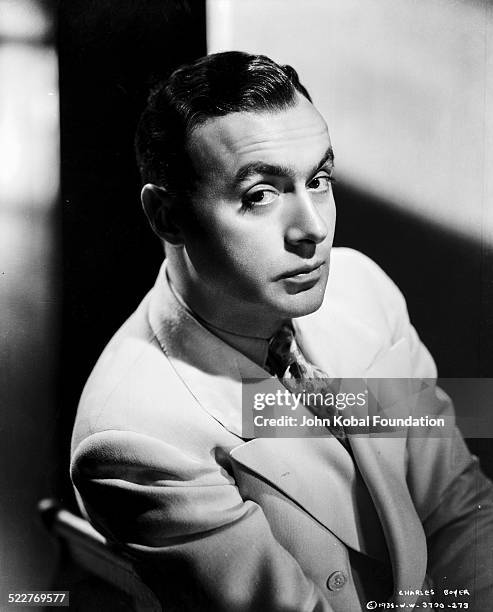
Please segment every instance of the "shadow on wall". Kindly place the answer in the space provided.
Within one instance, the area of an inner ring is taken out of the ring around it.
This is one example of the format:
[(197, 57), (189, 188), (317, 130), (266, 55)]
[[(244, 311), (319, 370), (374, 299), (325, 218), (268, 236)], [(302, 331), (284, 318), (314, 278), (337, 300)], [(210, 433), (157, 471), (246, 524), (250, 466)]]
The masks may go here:
[(382, 200), (378, 200), (346, 185), (337, 185), (335, 194), (338, 214), (335, 242), (336, 246), (349, 246), (362, 251), (376, 261), (397, 284), (406, 297), (411, 318), (421, 337), (435, 358), (440, 377), (493, 377), (493, 250), (473, 240), (463, 238), (436, 224), (398, 209)]
[[(343, 184), (337, 184), (335, 194), (338, 215), (335, 246), (348, 246), (364, 252), (378, 263), (398, 285), (406, 298), (411, 319), (421, 338), (431, 352), (437, 364), (439, 376), (443, 378), (470, 378), (493, 377), (493, 249), (473, 240), (466, 239), (428, 221), (405, 212), (382, 200), (378, 200)], [(467, 440), (471, 450), (480, 457), (483, 468), (489, 476), (493, 478), (493, 431), (491, 437)], [(463, 415), (469, 412), (465, 402), (456, 402), (456, 410)]]

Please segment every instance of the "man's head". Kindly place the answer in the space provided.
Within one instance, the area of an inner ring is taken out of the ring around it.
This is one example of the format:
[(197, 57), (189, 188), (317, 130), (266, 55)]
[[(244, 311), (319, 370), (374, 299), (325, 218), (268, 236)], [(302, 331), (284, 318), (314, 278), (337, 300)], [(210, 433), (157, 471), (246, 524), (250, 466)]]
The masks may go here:
[(320, 306), (327, 281), (329, 258), (335, 222), (334, 202), (330, 185), (333, 157), (326, 125), (292, 68), (278, 65), (265, 57), (236, 52), (211, 55), (178, 70), (152, 94), (139, 126), (136, 141), (138, 162), (145, 185), (142, 196), (144, 207), (154, 231), (166, 242), (170, 276), (191, 305), (206, 319), (229, 329), (256, 335), (268, 334), (280, 321), (312, 312)]
[(193, 130), (210, 119), (236, 112), (257, 112), (281, 110), (293, 105), (297, 91), (310, 100), (309, 94), (299, 81), (297, 73), (289, 66), (281, 66), (266, 57), (233, 51), (206, 56), (189, 65), (182, 66), (152, 91), (138, 126), (136, 138), (137, 160), (143, 183), (152, 183), (165, 188), (170, 192), (185, 197), (193, 187), (189, 183), (194, 171), (186, 148)]

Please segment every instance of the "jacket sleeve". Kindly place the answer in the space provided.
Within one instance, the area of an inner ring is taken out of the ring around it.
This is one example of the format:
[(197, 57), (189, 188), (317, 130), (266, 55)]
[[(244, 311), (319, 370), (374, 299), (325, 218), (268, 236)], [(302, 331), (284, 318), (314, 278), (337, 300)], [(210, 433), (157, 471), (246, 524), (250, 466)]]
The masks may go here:
[[(417, 409), (431, 416), (444, 417), (447, 423), (452, 424), (443, 435), (437, 435), (437, 430), (410, 432), (407, 444), (407, 477), (409, 489), (425, 531), (428, 549), (428, 565), (427, 572), (433, 581), (436, 601), (448, 603), (469, 602), (469, 610), (490, 610), (493, 599), (493, 483), (481, 473), (477, 458), (470, 453), (460, 432), (454, 425), (455, 415), (452, 401), (442, 389), (435, 387), (432, 402)], [(411, 378), (422, 379), (434, 386), (437, 374), (435, 363), (410, 322), (404, 298), (394, 284), (393, 304), (396, 315), (394, 322), (394, 339), (405, 337), (410, 348)], [(452, 590), (468, 589), (470, 597), (448, 599), (444, 594), (445, 589)]]
[(237, 611), (330, 612), (332, 608), (318, 587), (305, 575), (296, 561), (275, 539), (261, 508), (251, 501), (243, 501), (231, 477), (214, 462), (206, 464), (155, 438), (134, 432), (109, 430), (91, 435), (79, 444), (72, 458), (72, 478), (92, 522), (108, 539), (124, 544), (124, 548), (137, 560), (166, 609), (192, 610)]
[[(493, 599), (493, 485), (481, 472), (477, 458), (471, 455), (459, 431), (455, 428), (443, 436), (429, 435), (411, 436), (408, 441), (408, 475), (409, 487), (422, 521), (428, 543), (428, 573), (435, 584), (435, 601), (449, 603), (463, 601), (468, 601), (472, 610), (490, 610)], [(436, 416), (454, 417), (451, 401), (441, 389), (437, 388)], [(467, 590), (471, 595), (451, 600), (443, 592), (447, 590)]]

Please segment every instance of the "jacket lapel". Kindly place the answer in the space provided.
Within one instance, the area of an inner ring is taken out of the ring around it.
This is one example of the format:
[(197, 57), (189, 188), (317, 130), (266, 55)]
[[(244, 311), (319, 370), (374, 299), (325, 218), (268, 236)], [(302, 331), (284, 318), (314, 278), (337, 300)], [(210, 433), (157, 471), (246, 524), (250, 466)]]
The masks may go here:
[[(407, 487), (405, 473), (405, 438), (386, 438), (369, 436), (353, 437), (351, 443), (354, 455), (373, 500), (381, 521), (392, 563), (394, 582), (394, 600), (399, 603), (409, 602), (409, 597), (398, 595), (399, 591), (405, 589), (419, 589), (424, 581), (427, 562), (427, 552), (426, 539)], [(417, 598), (410, 597), (412, 602)]]
[[(398, 596), (399, 590), (419, 589), (424, 581), (427, 562), (427, 547), (424, 532), (406, 484), (405, 463), (406, 441), (404, 437), (389, 437), (367, 434), (351, 436), (350, 442), (354, 457), (376, 508), (385, 536), (392, 563), (395, 590), (394, 601), (401, 603), (414, 601), (416, 597)], [(344, 326), (323, 325), (317, 316), (313, 315), (296, 321), (299, 341), (305, 356), (332, 376), (354, 378), (380, 378), (377, 384), (387, 387), (388, 397), (402, 397), (402, 392), (394, 388), (400, 384), (399, 377), (405, 378), (411, 375), (408, 341), (403, 338), (383, 351), (379, 334), (355, 321), (344, 321)], [(337, 357), (332, 357), (330, 353), (337, 353)], [(334, 352), (329, 347), (337, 347)]]
[(257, 474), (283, 493), (348, 546), (382, 561), (386, 559), (386, 550), (380, 538), (367, 538), (367, 530), (373, 528), (373, 535), (378, 528), (378, 521), (370, 501), (362, 512), (358, 478), (354, 463), (342, 446), (333, 436), (325, 438), (280, 438), (276, 439), (258, 438), (233, 449), (230, 454), (235, 463)]
[[(177, 373), (198, 403), (216, 420), (229, 431), (239, 437), (243, 437), (241, 411), (242, 395), (240, 367), (238, 363), (248, 359), (214, 335), (198, 322), (178, 301), (171, 290), (166, 278), (165, 264), (163, 264), (151, 297), (148, 316), (150, 325), (155, 337)], [(269, 376), (264, 370), (258, 368), (263, 377)], [(252, 370), (256, 367), (252, 362)]]

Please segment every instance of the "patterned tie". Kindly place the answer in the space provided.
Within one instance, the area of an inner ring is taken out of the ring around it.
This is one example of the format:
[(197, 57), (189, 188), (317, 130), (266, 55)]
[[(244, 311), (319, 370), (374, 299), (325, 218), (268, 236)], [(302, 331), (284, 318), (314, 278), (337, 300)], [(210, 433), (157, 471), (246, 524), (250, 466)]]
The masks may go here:
[[(325, 372), (307, 361), (303, 355), (296, 342), (294, 330), (290, 323), (284, 323), (279, 330), (270, 340), (266, 368), (271, 374), (276, 375), (291, 393), (300, 392), (310, 393), (314, 398), (318, 394), (334, 393), (329, 377)], [(333, 424), (333, 418), (339, 413), (334, 406), (318, 405), (316, 401), (312, 402), (303, 402), (307, 408), (316, 416), (323, 418), (330, 417), (331, 423), (329, 430), (349, 451), (349, 446), (346, 434), (342, 425)]]

